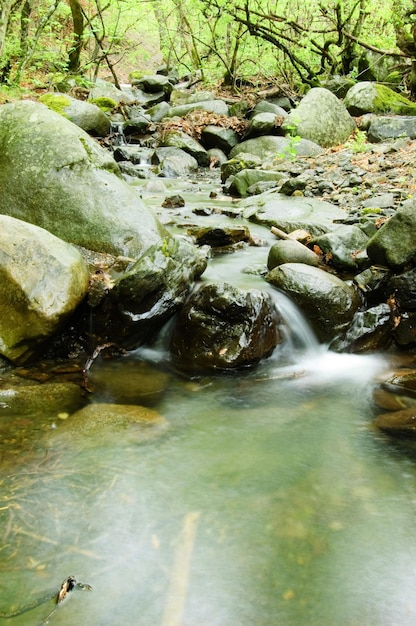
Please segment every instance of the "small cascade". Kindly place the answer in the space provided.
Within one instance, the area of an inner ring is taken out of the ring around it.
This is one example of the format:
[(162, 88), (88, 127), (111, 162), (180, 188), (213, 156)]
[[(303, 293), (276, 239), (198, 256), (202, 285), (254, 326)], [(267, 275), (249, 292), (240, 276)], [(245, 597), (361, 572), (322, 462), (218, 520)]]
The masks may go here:
[(123, 146), (128, 145), (124, 133), (124, 121), (110, 121), (110, 132), (111, 142), (113, 146)]

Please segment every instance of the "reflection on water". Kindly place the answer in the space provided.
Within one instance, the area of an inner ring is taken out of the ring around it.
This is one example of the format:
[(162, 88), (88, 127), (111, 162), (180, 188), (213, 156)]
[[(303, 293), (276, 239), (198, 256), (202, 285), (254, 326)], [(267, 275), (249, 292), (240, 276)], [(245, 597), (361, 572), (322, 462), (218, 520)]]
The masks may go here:
[[(93, 593), (77, 593), (51, 617), (50, 623), (58, 625), (229, 626), (338, 626), (409, 625), (415, 622), (416, 545), (413, 528), (416, 508), (414, 463), (390, 450), (387, 442), (370, 427), (369, 385), (382, 363), (379, 359), (322, 354), (279, 368), (273, 358), (253, 371), (237, 375), (188, 381), (170, 375), (156, 408), (170, 423), (169, 429), (153, 440), (138, 445), (124, 430), (115, 434), (112, 444), (96, 435), (94, 446), (77, 438), (61, 447), (59, 431), (35, 443), (29, 440), (12, 463), (5, 463), (2, 472), (0, 584), (2, 589), (0, 612), (27, 604), (71, 574), (94, 587)], [(0, 620), (3, 624), (36, 625), (53, 607), (51, 602), (13, 619)], [(33, 415), (38, 425), (52, 423), (52, 416)], [(133, 370), (138, 354), (118, 364)]]

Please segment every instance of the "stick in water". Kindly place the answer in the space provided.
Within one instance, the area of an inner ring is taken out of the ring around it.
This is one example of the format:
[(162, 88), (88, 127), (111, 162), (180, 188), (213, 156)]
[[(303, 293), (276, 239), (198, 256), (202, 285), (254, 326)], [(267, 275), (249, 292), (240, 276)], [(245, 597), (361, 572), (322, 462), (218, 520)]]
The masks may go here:
[(183, 617), (189, 581), (190, 569), (192, 556), (200, 514), (199, 512), (190, 512), (185, 516), (176, 551), (171, 573), (171, 578), (168, 590), (167, 599), (161, 626), (181, 626)]

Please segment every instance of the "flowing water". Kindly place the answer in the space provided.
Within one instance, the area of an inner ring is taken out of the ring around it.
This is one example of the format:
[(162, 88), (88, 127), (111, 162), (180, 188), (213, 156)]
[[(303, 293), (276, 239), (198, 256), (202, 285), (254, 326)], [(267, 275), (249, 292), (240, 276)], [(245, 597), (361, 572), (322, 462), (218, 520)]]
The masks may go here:
[[(163, 336), (159, 344), (143, 348), (115, 361), (97, 360), (91, 371), (94, 403), (146, 404), (166, 418), (167, 427), (142, 440), (126, 429), (117, 432), (61, 438), (57, 413), (44, 410), (2, 417), (0, 517), (0, 613), (26, 606), (55, 587), (71, 574), (94, 588), (92, 592), (77, 591), (45, 621), (41, 622), (55, 607), (51, 600), (14, 618), (0, 617), (0, 624), (22, 626), (44, 623), (71, 626), (408, 626), (416, 624), (416, 545), (414, 527), (416, 508), (416, 468), (413, 460), (372, 427), (371, 391), (378, 375), (390, 366), (383, 356), (335, 355), (316, 343), (300, 313), (281, 294), (273, 292), (287, 328), (285, 344), (255, 369), (229, 375), (186, 379), (168, 368)], [(227, 280), (240, 286), (270, 289), (259, 277), (240, 268), (265, 261), (265, 248), (248, 248), (237, 255), (222, 255), (212, 262), (203, 280)], [(144, 381), (155, 381), (148, 394), (144, 392)]]

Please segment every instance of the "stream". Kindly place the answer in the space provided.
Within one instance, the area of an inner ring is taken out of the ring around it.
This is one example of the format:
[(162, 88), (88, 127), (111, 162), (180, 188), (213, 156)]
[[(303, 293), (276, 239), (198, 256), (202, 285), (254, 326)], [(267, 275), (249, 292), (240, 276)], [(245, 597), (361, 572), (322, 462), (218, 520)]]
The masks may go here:
[[(167, 326), (157, 342), (111, 361), (99, 357), (91, 369), (91, 403), (142, 404), (164, 416), (167, 425), (142, 439), (128, 429), (87, 436), (60, 437), (59, 420), (66, 416), (40, 408), (24, 414), (4, 414), (1, 424), (0, 525), (0, 611), (3, 615), (33, 602), (71, 575), (93, 587), (92, 592), (75, 591), (55, 612), (53, 599), (17, 616), (0, 618), (4, 626), (36, 626), (45, 622), (58, 626), (410, 626), (416, 624), (416, 542), (413, 534), (416, 509), (416, 466), (413, 459), (373, 426), (372, 390), (378, 377), (391, 367), (387, 355), (337, 355), (318, 344), (299, 310), (255, 273), (244, 268), (264, 265), (272, 238), (266, 229), (250, 224), (250, 231), (266, 244), (216, 256), (201, 279), (206, 282), (224, 280), (244, 288), (258, 288), (272, 292), (285, 323), (285, 343), (257, 367), (228, 375), (187, 378), (170, 368), (166, 351)], [(169, 223), (170, 211), (158, 208), (164, 196), (180, 192), (187, 204), (174, 212), (177, 232), (194, 219), (189, 207), (234, 206), (231, 198), (208, 199), (212, 181), (185, 183), (164, 180), (168, 192), (147, 191), (143, 181), (142, 197)], [(217, 214), (202, 218), (204, 224), (220, 220)]]

